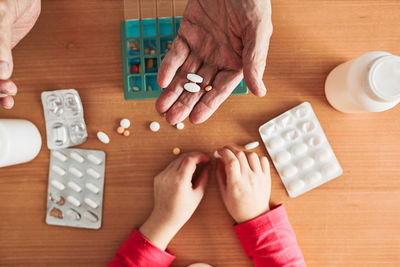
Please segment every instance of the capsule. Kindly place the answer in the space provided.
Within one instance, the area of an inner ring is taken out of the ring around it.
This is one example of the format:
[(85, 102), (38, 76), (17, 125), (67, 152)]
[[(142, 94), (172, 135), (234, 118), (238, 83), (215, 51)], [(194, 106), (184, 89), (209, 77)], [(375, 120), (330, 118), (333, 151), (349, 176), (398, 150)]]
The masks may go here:
[(73, 151), (74, 152), (71, 152), (70, 156), (76, 161), (80, 163), (83, 163), (84, 162), (84, 158), (79, 154), (78, 153)]
[(97, 157), (98, 156), (92, 155), (94, 154), (89, 154), (88, 156), (88, 160), (97, 165), (100, 165), (102, 163), (102, 159)]
[(76, 183), (72, 181), (70, 181), (67, 183), (68, 187), (69, 187), (76, 192), (78, 192), (78, 193), (82, 191), (82, 188)]
[(81, 178), (83, 175), (83, 173), (79, 170), (76, 168), (71, 166), (69, 169), (69, 172), (78, 178)]
[(81, 202), (79, 200), (72, 196), (68, 196), (67, 199), (68, 202), (77, 207), (81, 206)]
[(62, 153), (58, 151), (52, 151), (52, 155), (59, 160), (63, 162), (65, 162), (67, 159), (67, 157)]
[(61, 191), (65, 189), (65, 185), (57, 180), (52, 180), (51, 183), (52, 186)]
[(61, 176), (64, 176), (66, 174), (65, 170), (57, 165), (52, 165), (51, 169), (56, 173)]
[(87, 174), (88, 174), (94, 178), (98, 179), (100, 178), (100, 174), (98, 172), (91, 168), (88, 168), (87, 170)]
[(96, 202), (89, 198), (85, 198), (84, 201), (87, 205), (94, 209), (95, 209), (99, 206), (98, 205)]
[(249, 143), (244, 146), (246, 150), (250, 150), (255, 148), (259, 146), (259, 142), (258, 141), (254, 141), (254, 142)]

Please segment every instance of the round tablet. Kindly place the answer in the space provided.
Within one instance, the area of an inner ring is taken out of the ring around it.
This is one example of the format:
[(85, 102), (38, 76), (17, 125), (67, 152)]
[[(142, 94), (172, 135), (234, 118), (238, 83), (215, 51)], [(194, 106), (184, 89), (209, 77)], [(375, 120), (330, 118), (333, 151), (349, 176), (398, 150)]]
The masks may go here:
[(294, 193), (298, 192), (303, 189), (305, 185), (304, 181), (301, 180), (301, 179), (297, 179), (293, 181), (288, 185), (288, 190)]
[(331, 154), (329, 150), (325, 148), (324, 148), (320, 150), (315, 154), (315, 159), (320, 162), (322, 162), (327, 161), (330, 157)]
[(320, 181), (322, 177), (321, 174), (322, 173), (316, 172), (312, 172), (308, 174), (307, 174), (304, 179), (307, 184), (314, 184)]
[(125, 129), (129, 128), (131, 124), (129, 120), (129, 119), (124, 118), (124, 120), (123, 118), (120, 122), (120, 126), (124, 128)]
[(308, 157), (301, 159), (298, 163), (298, 167), (303, 170), (306, 170), (310, 168), (314, 165), (314, 160), (312, 158)]
[(283, 176), (287, 178), (289, 178), (293, 176), (297, 173), (297, 168), (294, 166), (290, 165), (286, 167), (282, 170), (282, 172)]
[(280, 151), (282, 152), (277, 153), (274, 158), (274, 159), (277, 164), (281, 164), (286, 162), (290, 160), (291, 156), (289, 152), (285, 151)]
[(195, 93), (200, 91), (200, 86), (194, 83), (190, 82), (189, 83), (185, 83), (184, 85), (184, 89), (189, 92)]
[(280, 147), (284, 144), (284, 140), (283, 139), (279, 137), (274, 137), (276, 138), (273, 138), (269, 141), (267, 146), (268, 146), (269, 149), (274, 150)]
[(174, 149), (173, 147), (172, 153), (175, 155), (179, 155), (181, 152), (180, 148), (176, 147)]
[(149, 128), (150, 126), (150, 130), (154, 132), (155, 132), (159, 131), (160, 127), (160, 124), (159, 123), (154, 121), (155, 122), (151, 122)]
[(98, 133), (97, 131), (97, 137), (102, 143), (107, 144), (111, 141), (110, 140), (107, 134), (103, 132), (99, 131)]
[(185, 129), (184, 128), (184, 123), (180, 122), (176, 124), (176, 128), (179, 130)]
[(307, 146), (305, 144), (301, 143), (299, 144), (298, 144), (292, 147), (291, 151), (294, 155), (298, 156), (304, 154), (307, 150)]

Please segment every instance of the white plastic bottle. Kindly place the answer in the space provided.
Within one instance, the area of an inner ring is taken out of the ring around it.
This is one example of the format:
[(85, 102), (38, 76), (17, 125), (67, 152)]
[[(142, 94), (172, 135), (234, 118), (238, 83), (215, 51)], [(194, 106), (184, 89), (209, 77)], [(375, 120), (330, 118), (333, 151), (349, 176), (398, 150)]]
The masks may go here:
[(8, 166), (27, 162), (35, 158), (40, 151), (42, 142), (40, 134), (36, 126), (27, 120), (13, 119), (0, 119), (0, 167)]
[(325, 94), (328, 101), (335, 109), (347, 113), (379, 112), (387, 110), (397, 105), (400, 101), (400, 57), (386, 52), (376, 51), (367, 53), (357, 58), (339, 65), (329, 73), (325, 83)]

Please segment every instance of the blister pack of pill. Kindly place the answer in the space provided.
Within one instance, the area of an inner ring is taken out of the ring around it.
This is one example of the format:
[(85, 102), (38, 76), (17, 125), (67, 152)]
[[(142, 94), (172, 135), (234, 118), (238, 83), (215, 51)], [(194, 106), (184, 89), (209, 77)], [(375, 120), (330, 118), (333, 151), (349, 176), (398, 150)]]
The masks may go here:
[(44, 112), (47, 136), (47, 145), (49, 149), (57, 149), (64, 148), (81, 144), (86, 141), (87, 136), (87, 132), (83, 114), (83, 109), (81, 100), (77, 91), (73, 89), (67, 89), (65, 90), (59, 90), (42, 92), (41, 97)]
[(105, 155), (104, 151), (79, 149), (61, 149), (51, 151), (50, 166), (48, 184), (48, 193), (46, 223), (51, 225), (55, 225), (95, 229), (101, 228), (105, 167)]
[(282, 114), (259, 127), (260, 135), (279, 175), (290, 197), (294, 198), (339, 176), (342, 175), (343, 171), (329, 143), (309, 102), (305, 102)]

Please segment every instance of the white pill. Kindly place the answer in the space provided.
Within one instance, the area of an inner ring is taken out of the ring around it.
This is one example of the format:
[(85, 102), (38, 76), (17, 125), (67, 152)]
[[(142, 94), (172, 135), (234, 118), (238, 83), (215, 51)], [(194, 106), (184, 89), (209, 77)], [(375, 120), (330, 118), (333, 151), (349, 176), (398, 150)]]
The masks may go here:
[(99, 220), (97, 215), (90, 211), (87, 211), (84, 213), (84, 217), (90, 221), (94, 223), (98, 221)]
[(79, 170), (76, 168), (71, 166), (69, 169), (69, 172), (75, 176), (79, 178), (81, 178), (83, 175), (83, 173)]
[(189, 92), (195, 93), (200, 91), (201, 87), (200, 89), (200, 86), (194, 83), (185, 83), (184, 85), (184, 89)]
[(310, 168), (314, 165), (314, 160), (312, 158), (308, 157), (307, 157), (303, 159), (301, 159), (298, 163), (298, 167), (303, 170), (306, 170)]
[(259, 142), (258, 141), (254, 141), (254, 142), (249, 143), (244, 146), (244, 147), (246, 150), (250, 150), (255, 148), (259, 146)]
[(311, 132), (316, 128), (314, 123), (311, 121), (306, 121), (308, 122), (304, 122), (301, 127), (304, 132), (307, 133)]
[(72, 158), (76, 161), (80, 163), (83, 163), (84, 162), (84, 158), (78, 153), (73, 151), (73, 152), (70, 153), (71, 158)]
[(63, 176), (66, 174), (65, 170), (57, 165), (52, 165), (51, 169), (58, 174), (58, 175)]
[(267, 124), (269, 125), (265, 125), (262, 129), (261, 131), (262, 133), (263, 134), (267, 136), (269, 136), (276, 131), (276, 126), (273, 124)]
[(80, 213), (73, 209), (70, 209), (66, 211), (67, 218), (68, 217), (72, 219), (77, 221), (81, 219), (81, 217)]
[(322, 162), (326, 161), (330, 158), (331, 154), (329, 150), (327, 149), (322, 149), (318, 151), (315, 155), (315, 159), (320, 162)]
[(84, 201), (87, 205), (94, 209), (95, 209), (99, 206), (98, 205), (96, 202), (89, 198), (85, 198)]
[(291, 122), (291, 116), (289, 114), (285, 114), (283, 115), (277, 119), (278, 123), (283, 127), (284, 127), (288, 126)]
[(99, 192), (100, 191), (98, 187), (91, 183), (86, 183), (85, 186), (88, 190), (95, 194), (98, 194)]
[(70, 181), (67, 183), (68, 187), (69, 187), (76, 192), (81, 192), (82, 190), (82, 189), (79, 185), (72, 181)]
[(308, 144), (313, 147), (315, 147), (319, 146), (322, 142), (323, 140), (321, 136), (315, 136), (311, 137), (308, 141)]
[(275, 155), (274, 159), (277, 164), (281, 164), (286, 162), (290, 160), (291, 156), (292, 155), (288, 152), (286, 151), (282, 151), (280, 152)]
[(72, 196), (68, 196), (67, 199), (68, 203), (69, 202), (73, 205), (77, 207), (78, 207), (82, 204), (81, 203), (79, 200)]
[(177, 123), (176, 126), (177, 129), (180, 130), (184, 129), (184, 123), (180, 122), (181, 123)]
[(90, 154), (87, 156), (89, 160), (93, 163), (97, 165), (100, 165), (102, 163), (102, 159), (95, 156), (96, 155)]
[(59, 160), (63, 162), (65, 162), (67, 159), (67, 157), (62, 153), (58, 151), (52, 151), (52, 155), (58, 159)]
[(218, 151), (215, 151), (213, 155), (215, 159), (222, 158), (222, 157), (219, 153)]
[(312, 172), (308, 174), (307, 174), (304, 179), (307, 184), (314, 184), (320, 181), (322, 177), (321, 174), (322, 173), (316, 172)]
[(157, 122), (154, 121), (150, 123), (150, 127), (149, 125), (151, 131), (156, 132), (160, 130), (160, 124)]
[(294, 166), (290, 165), (286, 167), (282, 170), (282, 172), (283, 176), (287, 178), (289, 178), (295, 175), (298, 171), (296, 167)]
[(88, 168), (87, 170), (87, 174), (88, 174), (94, 178), (98, 179), (100, 178), (100, 174), (98, 172), (91, 168)]
[(192, 82), (197, 83), (202, 83), (203, 81), (203, 77), (200, 76), (196, 74), (190, 73), (188, 74), (187, 75), (187, 79)]
[(307, 150), (307, 146), (305, 144), (301, 143), (299, 144), (298, 144), (292, 147), (291, 150), (292, 153), (297, 156), (304, 154)]
[(298, 192), (303, 189), (305, 185), (304, 181), (301, 180), (301, 179), (297, 179), (293, 181), (288, 185), (288, 190), (294, 193)]
[(110, 140), (107, 134), (103, 132), (99, 131), (98, 133), (97, 131), (97, 137), (102, 143), (107, 144), (111, 141)]
[(123, 118), (120, 122), (120, 126), (124, 128), (125, 129), (129, 128), (131, 124), (129, 119), (124, 118), (124, 120)]
[(285, 139), (289, 141), (293, 141), (297, 139), (300, 135), (298, 131), (296, 130), (291, 130), (285, 133)]
[(51, 183), (52, 186), (61, 191), (65, 189), (65, 185), (57, 180), (52, 180)]
[(321, 171), (324, 176), (326, 177), (330, 177), (336, 173), (338, 169), (338, 168), (337, 164), (333, 163), (335, 164), (330, 164), (326, 166), (323, 167)]
[(267, 145), (269, 149), (274, 150), (280, 147), (284, 144), (284, 140), (283, 139), (279, 137), (274, 137), (276, 138), (273, 138), (269, 141)]

